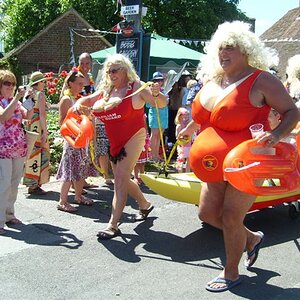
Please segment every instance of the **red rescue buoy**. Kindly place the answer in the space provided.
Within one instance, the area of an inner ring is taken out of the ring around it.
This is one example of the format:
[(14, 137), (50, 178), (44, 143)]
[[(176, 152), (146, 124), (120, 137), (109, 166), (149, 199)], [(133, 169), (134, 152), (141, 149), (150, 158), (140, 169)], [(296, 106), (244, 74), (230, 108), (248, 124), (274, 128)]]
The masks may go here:
[[(234, 187), (243, 192), (255, 195), (272, 195), (285, 193), (294, 191), (300, 189), (300, 179), (299, 166), (298, 151), (292, 144), (280, 142), (272, 148), (265, 147), (263, 144), (257, 144), (257, 140), (248, 140), (241, 143), (230, 151), (225, 158), (223, 165), (224, 173), (226, 178)], [(267, 181), (265, 180), (271, 180), (277, 185), (267, 185), (262, 183)]]
[(60, 129), (60, 133), (72, 147), (77, 148), (82, 148), (86, 147), (93, 138), (94, 134), (94, 130), (93, 125), (89, 118), (84, 115), (78, 115), (73, 112), (72, 108), (70, 108), (66, 116)]

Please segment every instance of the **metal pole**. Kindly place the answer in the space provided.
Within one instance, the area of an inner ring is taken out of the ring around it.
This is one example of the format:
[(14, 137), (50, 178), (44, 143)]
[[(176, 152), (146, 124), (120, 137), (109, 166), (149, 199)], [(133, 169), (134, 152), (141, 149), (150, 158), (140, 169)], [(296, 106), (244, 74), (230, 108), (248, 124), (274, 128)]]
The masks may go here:
[(142, 14), (142, 0), (126, 0), (126, 6), (137, 5), (139, 5), (139, 13), (134, 15), (130, 15), (126, 16), (126, 20), (129, 21), (134, 21), (134, 32), (141, 32), (142, 30), (141, 22)]

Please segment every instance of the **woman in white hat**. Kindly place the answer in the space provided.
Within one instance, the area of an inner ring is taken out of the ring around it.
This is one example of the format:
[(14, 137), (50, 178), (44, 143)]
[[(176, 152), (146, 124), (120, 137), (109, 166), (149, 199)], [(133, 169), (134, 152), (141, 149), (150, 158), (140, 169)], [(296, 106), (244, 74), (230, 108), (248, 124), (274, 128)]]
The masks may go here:
[(41, 72), (38, 71), (31, 74), (29, 85), (33, 91), (33, 97), (32, 97), (34, 104), (33, 111), (33, 115), (28, 125), (28, 130), (30, 131), (37, 132), (39, 135), (36, 141), (31, 154), (27, 160), (25, 166), (25, 171), (22, 183), (28, 187), (28, 193), (31, 194), (43, 195), (47, 193), (41, 187), (42, 184), (49, 182), (49, 169), (50, 153), (48, 141), (48, 136), (46, 120), (46, 98), (44, 93), (45, 81), (47, 80)]

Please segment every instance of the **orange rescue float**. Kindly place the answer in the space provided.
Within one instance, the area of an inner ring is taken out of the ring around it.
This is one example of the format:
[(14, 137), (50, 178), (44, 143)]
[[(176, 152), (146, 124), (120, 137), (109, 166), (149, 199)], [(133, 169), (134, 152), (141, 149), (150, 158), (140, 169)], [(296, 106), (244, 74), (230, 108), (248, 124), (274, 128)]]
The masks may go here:
[(73, 112), (72, 108), (70, 108), (66, 116), (60, 129), (60, 133), (72, 147), (77, 148), (82, 148), (86, 147), (93, 138), (94, 134), (94, 130), (93, 125), (89, 118), (84, 115), (78, 115)]
[[(300, 188), (300, 183), (299, 162), (297, 149), (292, 145), (288, 143), (280, 142), (272, 148), (268, 148), (261, 144), (257, 144), (257, 140), (248, 140), (241, 143), (230, 151), (225, 158), (223, 165), (225, 177), (231, 184), (239, 190), (246, 193), (263, 196), (266, 195), (276, 195), (294, 191)], [(262, 186), (262, 183), (266, 180), (277, 184)]]

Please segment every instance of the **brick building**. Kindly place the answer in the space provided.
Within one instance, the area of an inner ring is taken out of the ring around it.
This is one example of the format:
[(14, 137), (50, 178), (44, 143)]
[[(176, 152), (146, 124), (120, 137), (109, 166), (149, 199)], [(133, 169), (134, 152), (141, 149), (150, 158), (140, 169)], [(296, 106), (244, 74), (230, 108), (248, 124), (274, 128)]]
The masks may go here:
[[(75, 9), (72, 8), (56, 19), (31, 39), (23, 43), (19, 46), (6, 54), (5, 58), (12, 56), (16, 56), (23, 74), (29, 74), (37, 70), (44, 72), (52, 71), (56, 73), (63, 69), (68, 70), (72, 64), (72, 58), (77, 59), (82, 52), (93, 52), (113, 46), (109, 42), (98, 33), (94, 31), (88, 31), (88, 29), (94, 29), (87, 21), (83, 19)], [(73, 41), (73, 46), (71, 46), (71, 41)]]

